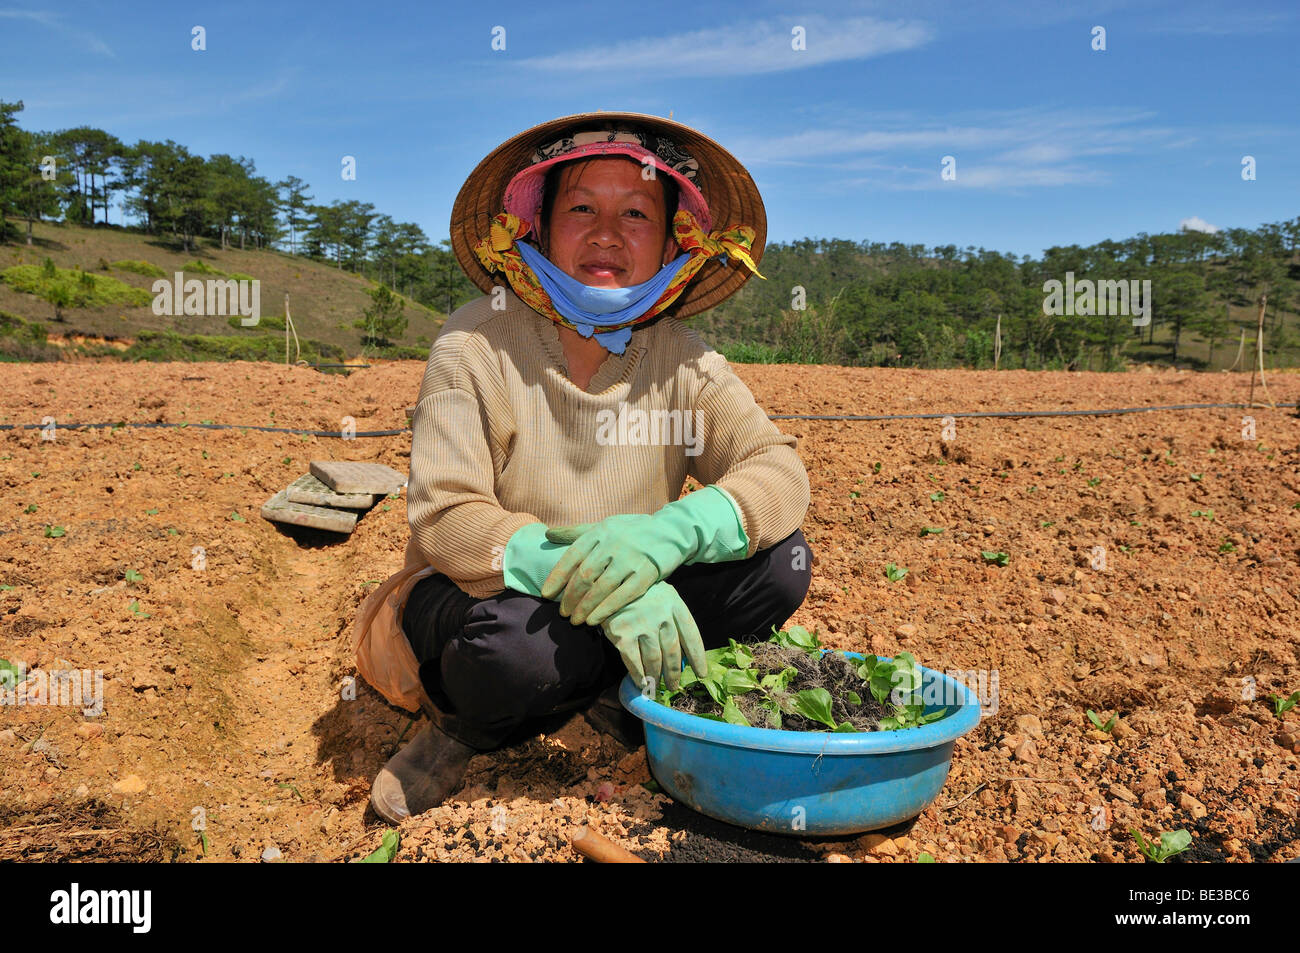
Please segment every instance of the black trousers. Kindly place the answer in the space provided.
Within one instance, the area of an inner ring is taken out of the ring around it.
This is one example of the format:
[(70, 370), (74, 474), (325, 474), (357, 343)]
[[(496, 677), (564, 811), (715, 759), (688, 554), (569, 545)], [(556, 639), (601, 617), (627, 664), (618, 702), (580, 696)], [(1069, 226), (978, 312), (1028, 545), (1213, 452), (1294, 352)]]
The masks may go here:
[[(481, 601), (463, 592), (445, 575), (433, 574), (414, 586), (403, 612), (402, 625), (420, 664), (420, 677), (426, 691), (444, 716), (439, 723), (448, 734), (483, 751), (495, 748), (525, 722), (594, 697), (626, 676), (625, 664), (599, 626), (575, 625), (559, 613), (559, 602), (508, 589)], [(803, 602), (810, 585), (812, 553), (801, 529), (746, 560), (681, 566), (667, 578), (693, 616), (706, 649), (727, 645), (728, 639), (761, 638), (782, 627)]]

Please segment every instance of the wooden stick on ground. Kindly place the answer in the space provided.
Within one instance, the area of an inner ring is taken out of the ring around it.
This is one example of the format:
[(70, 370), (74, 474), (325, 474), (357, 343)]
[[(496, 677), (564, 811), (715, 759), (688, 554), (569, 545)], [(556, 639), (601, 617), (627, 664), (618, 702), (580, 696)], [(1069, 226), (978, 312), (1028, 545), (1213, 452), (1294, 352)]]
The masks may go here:
[(582, 855), (600, 863), (643, 863), (646, 862), (621, 846), (616, 844), (584, 825), (575, 825), (570, 832), (570, 843)]

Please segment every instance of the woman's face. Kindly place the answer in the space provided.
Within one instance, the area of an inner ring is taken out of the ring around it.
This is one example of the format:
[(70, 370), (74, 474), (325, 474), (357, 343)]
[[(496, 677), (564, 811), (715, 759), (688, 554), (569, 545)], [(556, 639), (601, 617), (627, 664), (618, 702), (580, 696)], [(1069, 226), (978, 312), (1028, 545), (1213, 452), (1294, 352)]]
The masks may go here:
[(665, 239), (666, 215), (662, 185), (656, 179), (643, 180), (639, 164), (625, 159), (603, 158), (569, 163), (561, 168), (555, 202), (541, 238), (541, 250), (557, 268), (586, 285), (609, 288), (628, 287), (648, 280), (676, 256), (677, 244), (672, 237)]

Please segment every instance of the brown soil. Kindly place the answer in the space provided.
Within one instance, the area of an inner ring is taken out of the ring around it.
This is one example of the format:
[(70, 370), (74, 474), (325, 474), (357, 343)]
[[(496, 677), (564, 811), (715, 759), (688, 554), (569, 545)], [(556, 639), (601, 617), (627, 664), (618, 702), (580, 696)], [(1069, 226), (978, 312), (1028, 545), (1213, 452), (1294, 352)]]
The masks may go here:
[[(819, 629), (827, 646), (889, 655), (907, 649), (929, 668), (997, 672), (997, 709), (958, 744), (942, 796), (902, 832), (837, 843), (794, 841), (806, 853), (876, 861), (951, 860), (1140, 860), (1129, 827), (1148, 835), (1185, 827), (1195, 839), (1184, 859), (1264, 860), (1297, 857), (1299, 708), (1276, 720), (1266, 696), (1299, 688), (1300, 421), (1291, 411), (1255, 409), (1256, 439), (1243, 442), (1241, 410), (1198, 410), (1100, 418), (962, 419), (946, 444), (938, 421), (777, 421), (798, 438), (814, 494), (804, 531), (815, 553), (810, 595), (789, 623)], [(110, 427), (93, 430), (0, 430), (0, 656), (37, 669), (103, 669), (104, 713), (95, 720), (71, 706), (0, 707), (0, 858), (97, 856), (138, 856), (186, 859), (210, 858), (254, 860), (272, 846), (288, 861), (358, 858), (376, 847), (385, 828), (367, 808), (369, 782), (396, 744), (422, 727), (363, 685), (347, 700), (350, 625), (364, 593), (400, 566), (408, 532), (403, 497), (375, 507), (348, 538), (282, 529), (259, 519), (260, 505), (318, 458), (368, 460), (408, 469), (409, 436), (340, 440), (255, 431)], [(474, 761), (465, 786), (448, 804), (404, 824), (398, 859), (578, 859), (563, 837), (580, 820), (647, 857), (688, 855), (710, 836), (642, 784), (650, 779), (642, 750), (629, 752), (578, 717)], [(6, 365), (0, 422), (190, 421), (337, 430), (346, 415), (362, 430), (401, 428), (424, 369), (402, 361), (343, 376), (263, 365)], [(740, 366), (737, 370), (769, 413), (903, 413), (1105, 407), (1244, 400), (1248, 375), (1008, 373)], [(1273, 399), (1295, 401), (1300, 375), (1273, 374)], [(1097, 733), (1083, 712), (1120, 715), (1112, 734)], [(897, 584), (883, 576), (888, 561), (911, 569)], [(1007, 567), (985, 563), (981, 551), (1008, 552)], [(196, 546), (203, 547), (207, 569), (192, 569)]]

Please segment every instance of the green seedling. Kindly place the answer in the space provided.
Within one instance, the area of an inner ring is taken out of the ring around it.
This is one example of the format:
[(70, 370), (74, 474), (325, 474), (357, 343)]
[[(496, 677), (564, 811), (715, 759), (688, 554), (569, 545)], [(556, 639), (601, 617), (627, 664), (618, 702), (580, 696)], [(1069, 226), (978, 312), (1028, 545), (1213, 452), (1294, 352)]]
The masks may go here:
[(21, 682), (26, 680), (26, 672), (16, 665), (4, 659), (0, 659), (0, 685), (7, 690), (12, 690)]
[(1189, 475), (1192, 481), (1199, 482), (1202, 480), (1203, 474), (1194, 473)]
[[(666, 706), (685, 693), (703, 701), (705, 696), (720, 708), (718, 713), (696, 712), (700, 718), (753, 727), (735, 702), (735, 698), (756, 691), (761, 699), (755, 707), (764, 713), (764, 727), (781, 729), (783, 715), (796, 715), (842, 733), (858, 731), (849, 721), (837, 723), (833, 715), (834, 700), (826, 689), (820, 687), (791, 693), (790, 686), (801, 673), (793, 666), (765, 674), (754, 666), (753, 650), (731, 638), (728, 646), (706, 651), (707, 672), (700, 676), (687, 664), (682, 671), (679, 689), (669, 689), (661, 679), (654, 700)], [(922, 679), (912, 656), (902, 653), (889, 663), (868, 655), (856, 668), (871, 692), (892, 714), (879, 720), (880, 730), (892, 730), (924, 724), (942, 717), (946, 709), (926, 716), (919, 692)], [(773, 626), (771, 641), (786, 648), (798, 649), (817, 659), (824, 652), (817, 634), (797, 625), (778, 632)], [(857, 691), (846, 691), (843, 698), (852, 705), (862, 705), (863, 698)]]
[(205, 831), (199, 831), (199, 838), (203, 856), (207, 855), (210, 843), (207, 835)]
[(33, 514), (37, 512), (38, 508), (37, 504), (32, 503), (25, 508), (24, 513)]
[(159, 509), (155, 507), (146, 510), (146, 515), (158, 515)]
[(860, 493), (857, 491), (850, 491), (850, 497), (855, 499), (860, 497)]
[(1232, 553), (1236, 551), (1236, 547), (1231, 540), (1225, 539), (1223, 543), (1219, 546), (1218, 552), (1221, 554), (1228, 553)]
[(900, 567), (891, 561), (885, 568), (885, 576), (891, 582), (895, 582), (899, 581), (905, 577), (909, 570), (905, 567)]
[(1190, 846), (1192, 841), (1190, 833), (1183, 829), (1171, 832), (1161, 832), (1159, 843), (1145, 841), (1139, 832), (1130, 827), (1130, 831), (1136, 840), (1140, 850), (1151, 862), (1162, 863), (1170, 857), (1187, 850)]
[(167, 527), (168, 534), (175, 536), (179, 535), (179, 531), (172, 527)]
[(945, 531), (944, 528), (936, 527), (923, 527), (919, 534), (923, 537), (930, 535), (934, 535), (941, 534)]
[(215, 422), (211, 419), (205, 419), (201, 420), (201, 424), (210, 425)]
[(305, 800), (295, 785), (288, 783), (278, 782), (277, 787), (284, 789), (290, 790), (293, 794), (297, 796), (300, 801), (305, 801)]
[(238, 514), (239, 513), (233, 511), (228, 518), (232, 521), (241, 522), (246, 522), (246, 519)]
[(1032, 485), (1028, 488), (1027, 492), (1032, 493), (1036, 492), (1038, 488), (1036, 485)]
[(1057, 455), (1053, 460), (1053, 462), (1063, 462), (1065, 458), (1064, 455)]
[(293, 461), (293, 457), (286, 457), (282, 459), (282, 464), (286, 466), (290, 465)]
[(882, 462), (877, 462), (873, 464), (873, 473), (878, 475), (881, 471), (882, 467)]
[(921, 852), (917, 859), (917, 863), (937, 863), (936, 859), (929, 852)]
[(893, 704), (894, 714), (881, 719), (879, 723), (882, 730), (895, 730), (927, 724), (942, 717), (946, 708), (925, 715), (921, 694), (922, 676), (913, 656), (907, 652), (899, 652), (892, 661), (886, 662), (875, 656), (868, 656), (858, 665), (858, 673), (867, 683), (874, 698), (881, 704)]
[(382, 506), (382, 510), (385, 511), (389, 511), (391, 510), (391, 506), (387, 504), (386, 504)]
[(945, 493), (942, 491), (935, 491), (929, 495), (929, 499), (933, 502), (942, 502), (945, 498)]
[(202, 450), (204, 451), (201, 451), (202, 458), (206, 460), (206, 459), (210, 458), (206, 450)]
[(358, 863), (389, 863), (397, 852), (400, 842), (399, 832), (394, 829), (388, 829), (382, 836), (380, 846), (369, 855), (356, 861)]
[(49, 538), (57, 538), (66, 535), (66, 531), (63, 527), (47, 524), (44, 528), (44, 537)]
[(1096, 487), (1102, 480), (1098, 477), (1089, 478), (1087, 482), (1089, 487)]
[(1009, 553), (998, 551), (982, 551), (981, 554), (983, 559), (988, 562), (1001, 566), (1006, 566), (1009, 562)]
[(124, 575), (125, 580), (128, 582), (138, 582), (142, 580), (144, 576), (133, 569), (127, 569)]
[(1214, 520), (1214, 513), (1212, 509), (1208, 510), (1196, 510), (1191, 513), (1191, 517), (1201, 517), (1206, 518), (1212, 521)]
[(1098, 729), (1105, 732), (1110, 733), (1117, 722), (1117, 714), (1111, 716), (1104, 724), (1100, 718), (1093, 710), (1089, 709), (1085, 711), (1089, 719), (1094, 725)]
[(1300, 689), (1285, 697), (1270, 693), (1269, 697), (1273, 704), (1275, 717), (1281, 720), (1286, 712), (1295, 707), (1300, 700)]
[(12, 590), (17, 587), (9, 584), (0, 584), (0, 591), (8, 591)]
[(1040, 528), (1048, 528), (1055, 525), (1055, 521), (1040, 521)]
[(33, 478), (38, 478), (42, 475), (41, 474), (40, 472), (31, 472), (32, 479)]
[(1119, 545), (1118, 549), (1122, 552), (1127, 553), (1131, 551), (1129, 546), (1124, 545)]
[(142, 468), (141, 463), (137, 462), (133, 464), (133, 471), (140, 471)]
[(129, 607), (128, 607), (131, 612), (139, 618), (151, 618), (150, 614), (144, 612), (139, 605), (138, 600), (133, 600)]

